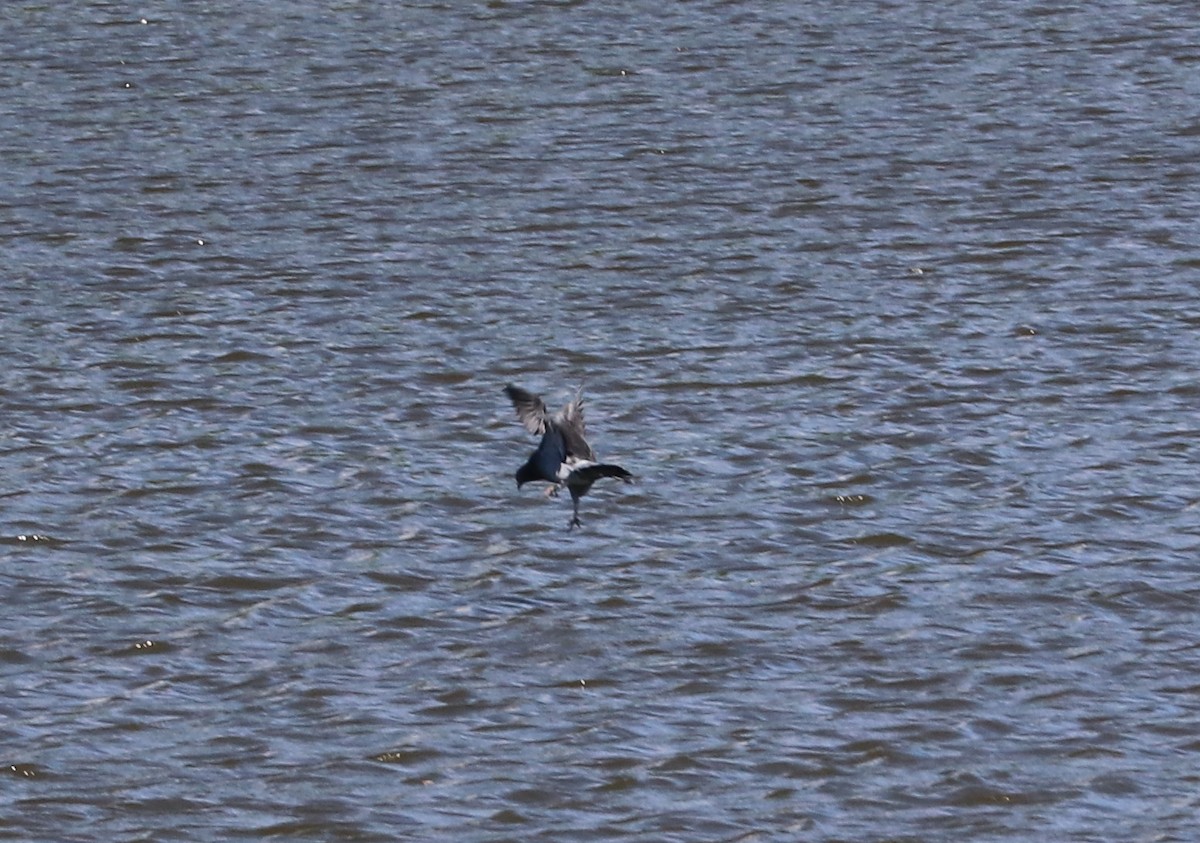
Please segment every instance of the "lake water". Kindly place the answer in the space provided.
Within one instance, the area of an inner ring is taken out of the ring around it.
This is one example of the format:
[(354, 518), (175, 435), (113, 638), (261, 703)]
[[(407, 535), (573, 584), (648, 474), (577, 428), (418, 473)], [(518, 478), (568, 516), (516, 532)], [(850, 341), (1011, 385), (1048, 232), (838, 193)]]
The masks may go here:
[[(1200, 804), (1200, 384), (1200, 15), (1190, 3), (637, 3), (174, 2), (9, 3), (0, 12), (0, 234), (3, 358), (0, 386), (0, 770), (0, 838), (15, 840), (1191, 841)], [(593, 445), (637, 475), (636, 485), (601, 482), (582, 503), (583, 528), (568, 532), (569, 500), (515, 487), (513, 473), (533, 447), (501, 390), (509, 382), (540, 392), (557, 407), (582, 383)]]

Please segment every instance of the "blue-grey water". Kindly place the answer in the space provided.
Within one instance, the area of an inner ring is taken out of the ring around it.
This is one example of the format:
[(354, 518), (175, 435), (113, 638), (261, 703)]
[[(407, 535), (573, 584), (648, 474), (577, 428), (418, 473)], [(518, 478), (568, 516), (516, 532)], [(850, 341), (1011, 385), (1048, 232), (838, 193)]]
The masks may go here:
[[(13, 2), (0, 9), (0, 770), (2, 840), (1193, 841), (1200, 804), (1200, 284), (1200, 15), (1192, 3), (649, 2)], [(512, 474), (533, 447), (501, 391), (511, 381), (560, 403), (583, 383), (592, 444), (639, 477), (633, 486), (604, 481), (582, 503), (583, 528), (568, 532), (569, 500), (517, 489)]]

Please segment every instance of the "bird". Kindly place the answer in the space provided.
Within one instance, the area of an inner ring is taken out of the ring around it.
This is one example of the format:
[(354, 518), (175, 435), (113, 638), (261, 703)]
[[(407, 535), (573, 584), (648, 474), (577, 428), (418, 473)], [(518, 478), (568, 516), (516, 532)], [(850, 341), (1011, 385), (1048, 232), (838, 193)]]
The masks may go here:
[(573, 512), (568, 530), (582, 525), (579, 516), (579, 501), (598, 479), (608, 477), (618, 478), (628, 483), (635, 477), (620, 465), (600, 462), (586, 439), (586, 430), (583, 414), (582, 387), (559, 413), (551, 415), (541, 398), (522, 388), (509, 384), (503, 389), (514, 406), (519, 422), (532, 434), (542, 437), (533, 453), (514, 475), (519, 490), (525, 483), (542, 480), (552, 484), (547, 490), (547, 495), (556, 495), (564, 485), (572, 496)]

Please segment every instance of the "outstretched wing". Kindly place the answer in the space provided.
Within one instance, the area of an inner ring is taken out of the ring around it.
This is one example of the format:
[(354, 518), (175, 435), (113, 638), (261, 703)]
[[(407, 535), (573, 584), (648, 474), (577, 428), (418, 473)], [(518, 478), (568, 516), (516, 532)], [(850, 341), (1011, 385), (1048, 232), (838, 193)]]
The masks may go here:
[(555, 418), (555, 422), (562, 430), (568, 455), (576, 459), (590, 461), (595, 460), (595, 455), (590, 445), (586, 440), (586, 426), (583, 414), (582, 386), (575, 396)]
[(515, 408), (519, 421), (532, 434), (541, 435), (545, 433), (549, 415), (541, 398), (521, 388), (511, 385), (507, 385), (504, 390)]

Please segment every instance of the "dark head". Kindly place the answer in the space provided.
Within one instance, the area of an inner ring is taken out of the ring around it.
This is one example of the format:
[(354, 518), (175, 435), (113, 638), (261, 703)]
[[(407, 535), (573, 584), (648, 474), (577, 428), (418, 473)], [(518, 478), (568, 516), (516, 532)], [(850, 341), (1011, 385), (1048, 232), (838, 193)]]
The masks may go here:
[(534, 481), (539, 479), (539, 474), (530, 463), (526, 463), (519, 468), (515, 474), (515, 477), (518, 489), (525, 483)]

